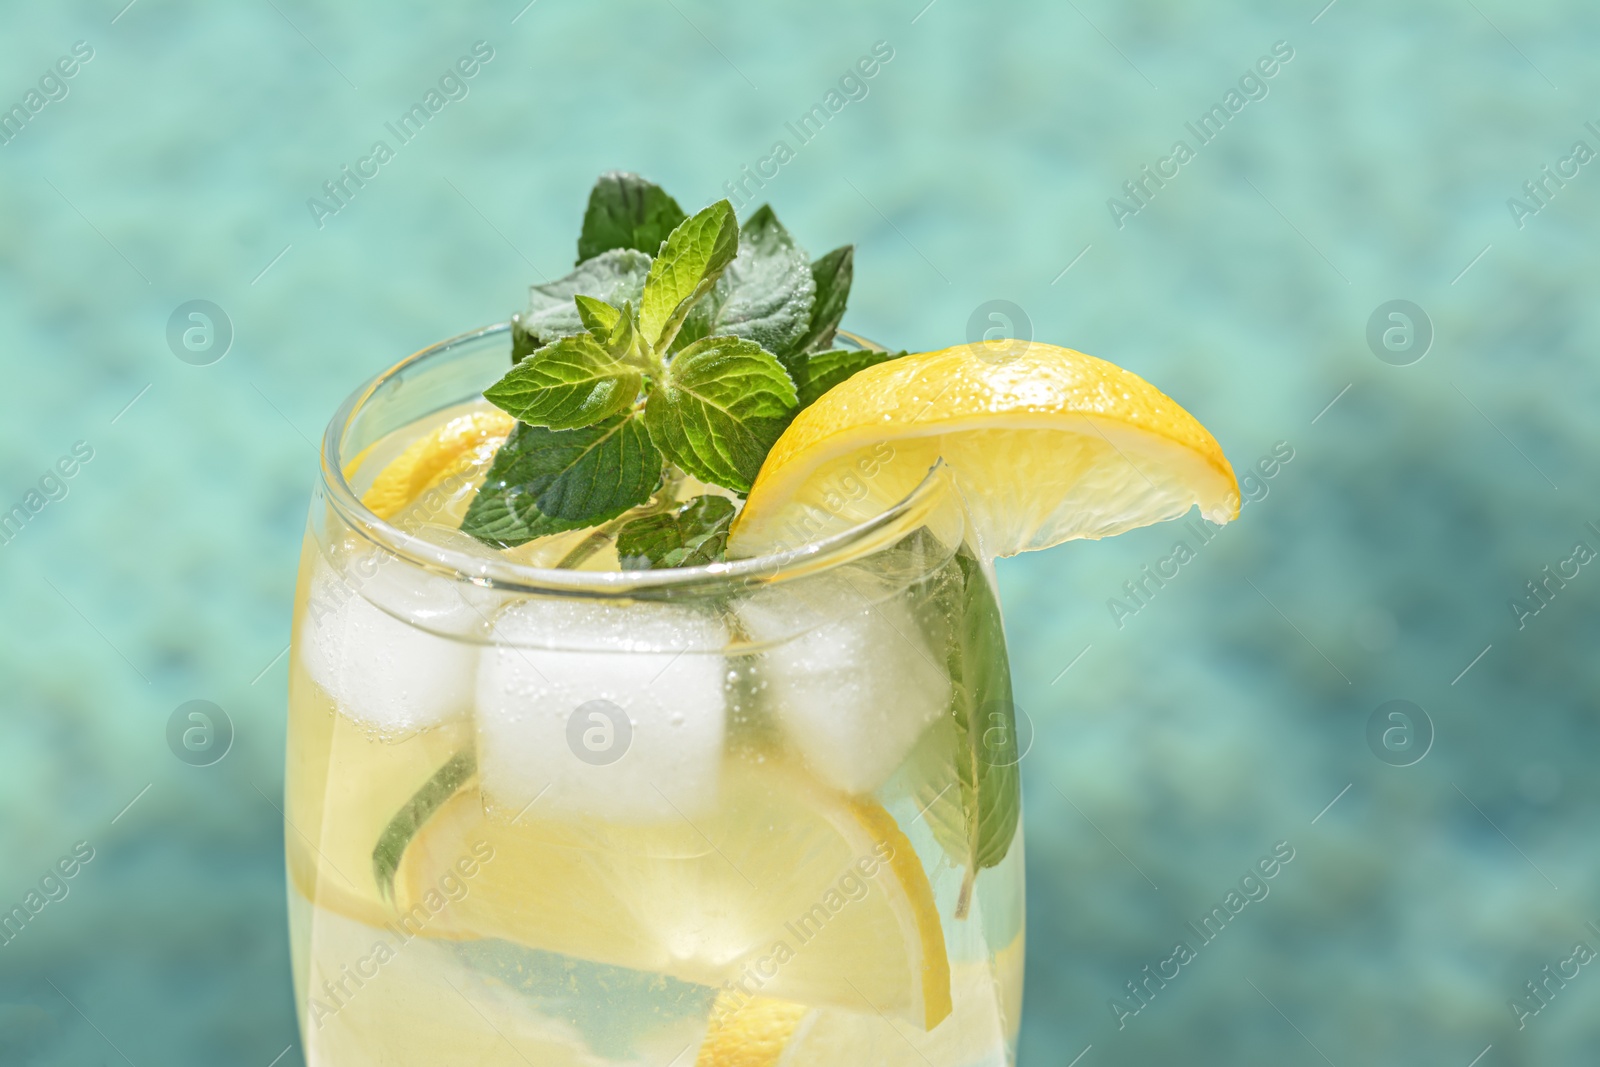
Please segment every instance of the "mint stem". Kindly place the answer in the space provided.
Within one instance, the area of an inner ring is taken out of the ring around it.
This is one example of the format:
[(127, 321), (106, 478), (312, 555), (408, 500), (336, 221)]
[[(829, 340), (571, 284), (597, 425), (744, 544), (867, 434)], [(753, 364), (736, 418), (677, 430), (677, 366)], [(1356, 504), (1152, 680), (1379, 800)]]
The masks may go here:
[(570, 551), (555, 565), (556, 569), (574, 569), (612, 541), (613, 531), (609, 529), (616, 522), (614, 521), (593, 532)]
[(678, 490), (685, 475), (674, 467), (669, 466), (665, 471), (663, 483), (652, 500), (599, 526), (555, 564), (555, 569), (574, 569), (612, 542), (620, 529), (628, 523), (643, 516), (668, 511), (675, 504)]
[(958, 920), (964, 920), (968, 917), (976, 878), (976, 868), (974, 864), (968, 863), (966, 867), (954, 911), (954, 918)]

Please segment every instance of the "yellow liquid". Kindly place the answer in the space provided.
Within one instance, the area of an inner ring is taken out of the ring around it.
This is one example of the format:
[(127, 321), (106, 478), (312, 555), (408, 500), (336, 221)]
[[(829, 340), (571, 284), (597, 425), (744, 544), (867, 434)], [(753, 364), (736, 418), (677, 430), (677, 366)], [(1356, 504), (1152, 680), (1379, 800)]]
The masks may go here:
[[(824, 760), (837, 738), (803, 741), (801, 701), (831, 693), (827, 665), (796, 642), (690, 651), (659, 668), (670, 693), (721, 677), (721, 691), (661, 726), (693, 759), (656, 765), (647, 791), (650, 763), (634, 763), (628, 787), (585, 788), (583, 775), (539, 789), (517, 782), (506, 755), (524, 719), (480, 704), (477, 683), (491, 657), (553, 675), (566, 653), (438, 642), (474, 663), (448, 713), (375, 722), (373, 689), (354, 692), (322, 677), (306, 633), (337, 607), (312, 602), (328, 589), (312, 573), (328, 566), (316, 537), (306, 539), (291, 666), (286, 840), (294, 982), (306, 1059), (311, 1066), (696, 1064), (750, 1004), (792, 1004), (799, 1021), (781, 1043), (784, 1059), (723, 1059), (716, 1062), (959, 1067), (1013, 1063), (1021, 996), (1023, 915), (1021, 827), (1002, 861), (971, 878), (932, 826), (957, 789), (955, 733), (945, 717), (909, 707), (939, 678), (952, 621), (936, 618), (950, 566), (898, 596), (910, 607), (871, 609), (894, 625), (871, 633), (934, 635), (918, 661), (885, 647), (867, 652), (921, 680), (887, 685), (891, 746), (864, 759)], [(650, 653), (633, 650), (582, 660), (599, 693)], [(453, 760), (478, 768), (425, 803), (418, 800)], [(861, 676), (839, 675), (839, 700), (860, 699)], [(648, 751), (650, 722), (640, 723), (632, 757)], [(406, 702), (441, 687), (418, 684), (395, 691)], [(415, 825), (397, 837), (392, 825), (407, 810)], [(694, 733), (705, 717), (720, 717), (716, 730)], [(405, 582), (396, 562), (384, 581)]]

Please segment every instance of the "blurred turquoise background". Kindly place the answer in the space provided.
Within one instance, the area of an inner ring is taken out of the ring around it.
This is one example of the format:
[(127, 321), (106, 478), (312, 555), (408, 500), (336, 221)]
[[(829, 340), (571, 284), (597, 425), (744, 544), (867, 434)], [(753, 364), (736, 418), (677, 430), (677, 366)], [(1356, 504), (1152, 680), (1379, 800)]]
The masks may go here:
[[(962, 342), (980, 304), (1005, 299), (1023, 308), (1034, 336), (1108, 357), (1153, 380), (1212, 428), (1241, 473), (1266, 459), (1243, 513), (1161, 586), (1111, 607), (1185, 532), (1170, 525), (1001, 563), (1019, 699), (1036, 731), (1025, 765), (1030, 919), (1022, 1064), (1582, 1065), (1600, 1062), (1600, 967), (1569, 963), (1578, 942), (1600, 950), (1599, 569), (1574, 562), (1576, 541), (1600, 551), (1599, 164), (1580, 165), (1574, 141), (1600, 152), (1600, 9), (1579, 0), (1443, 0), (1201, 4), (1162, 0), (737, 4), (692, 0), (439, 4), (112, 1), (9, 5), (0, 17), (0, 107), (23, 106), (0, 147), (0, 506), (29, 516), (1, 547), (0, 912), (19, 905), (80, 841), (93, 856), (0, 952), (0, 1063), (296, 1066), (285, 926), (281, 824), (285, 659), (297, 553), (323, 424), (355, 385), (412, 350), (517, 310), (528, 282), (567, 270), (587, 189), (603, 168), (651, 175), (692, 209), (718, 197), (880, 40), (894, 56), (761, 193), (814, 252), (857, 241), (857, 278), (846, 326), (899, 347)], [(306, 206), (480, 40), (494, 58), (323, 226)], [(1269, 887), (1145, 1003), (1128, 991), (1280, 841), (1294, 854)], [(1293, 56), (1141, 206), (1122, 187), (1159, 163), (1277, 42)], [(197, 698), (224, 708), (236, 734), (222, 761), (199, 768), (175, 759), (165, 732), (175, 708)], [(168, 348), (168, 317), (195, 298), (223, 308), (234, 335), (221, 361), (192, 366)], [(1368, 318), (1394, 298), (1421, 306), (1432, 344), (1380, 315), (1400, 351), (1368, 346)], [(1409, 700), (1404, 719), (1368, 723), (1389, 700)]]

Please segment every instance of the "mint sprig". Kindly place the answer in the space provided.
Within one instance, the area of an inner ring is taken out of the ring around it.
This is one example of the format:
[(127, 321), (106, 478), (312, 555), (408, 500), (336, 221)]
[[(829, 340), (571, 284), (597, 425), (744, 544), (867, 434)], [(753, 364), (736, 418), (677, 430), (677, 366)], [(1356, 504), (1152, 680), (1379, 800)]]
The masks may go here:
[[(530, 287), (528, 311), (512, 318), (513, 368), (483, 395), (518, 420), (463, 521), (461, 529), (493, 545), (516, 545), (547, 534), (605, 523), (651, 498), (669, 465), (708, 484), (747, 493), (769, 451), (798, 410), (853, 373), (891, 355), (829, 349), (846, 305), (854, 268), (851, 245), (837, 249), (813, 263), (767, 205), (739, 225), (729, 201), (719, 201), (688, 217), (664, 191), (634, 174), (604, 174), (591, 193), (578, 246), (579, 265), (564, 278)], [(722, 551), (722, 542), (671, 531), (699, 529), (687, 512), (655, 514), (644, 530), (667, 531), (666, 548), (637, 554), (658, 566)]]

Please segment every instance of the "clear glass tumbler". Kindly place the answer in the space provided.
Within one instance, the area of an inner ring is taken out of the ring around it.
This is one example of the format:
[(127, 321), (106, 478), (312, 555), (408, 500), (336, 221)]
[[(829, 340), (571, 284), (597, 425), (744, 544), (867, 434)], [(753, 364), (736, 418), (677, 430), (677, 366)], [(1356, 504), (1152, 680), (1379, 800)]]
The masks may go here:
[(299, 573), (291, 662), (285, 828), (294, 983), (306, 1060), (313, 1067), (480, 1065), (897, 1064), (960, 1067), (1013, 1062), (1023, 971), (1022, 843), (1009, 677), (991, 568), (964, 548), (961, 508), (939, 469), (898, 506), (844, 532), (767, 557), (681, 570), (550, 569), (481, 545), (453, 528), (475, 488), (472, 466), (418, 475), (415, 498), (383, 519), (361, 501), (381, 469), (422, 436), (487, 412), (480, 393), (508, 364), (508, 328), (499, 325), (442, 343), (406, 359), (347, 399), (328, 427)]

